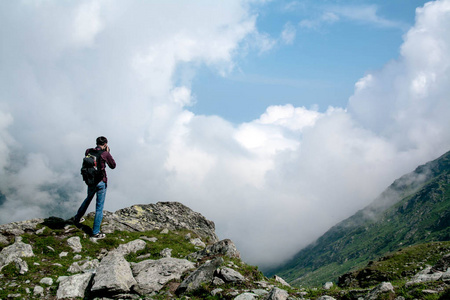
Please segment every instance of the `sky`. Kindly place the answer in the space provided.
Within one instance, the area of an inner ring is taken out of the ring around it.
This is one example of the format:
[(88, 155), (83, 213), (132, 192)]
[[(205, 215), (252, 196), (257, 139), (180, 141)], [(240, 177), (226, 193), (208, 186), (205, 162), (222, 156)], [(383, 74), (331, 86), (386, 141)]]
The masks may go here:
[(79, 174), (85, 149), (95, 146), (95, 139), (102, 135), (107, 137), (118, 168), (109, 171), (105, 210), (112, 211), (135, 205), (177, 200), (215, 222), (218, 237), (233, 239), (246, 262), (263, 268), (282, 263), (334, 225), (369, 204), (395, 179), (450, 150), (450, 11), (450, 0), (335, 1), (53, 1), (0, 1), (0, 223), (50, 216), (72, 217), (84, 198), (87, 190)]

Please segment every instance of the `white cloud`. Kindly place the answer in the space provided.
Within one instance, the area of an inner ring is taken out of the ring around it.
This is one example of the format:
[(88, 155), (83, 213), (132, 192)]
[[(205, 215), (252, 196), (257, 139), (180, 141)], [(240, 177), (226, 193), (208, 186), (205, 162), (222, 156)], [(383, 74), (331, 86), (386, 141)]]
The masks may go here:
[[(196, 100), (191, 80), (200, 65), (224, 74), (233, 69), (240, 54), (273, 50), (276, 42), (267, 34), (259, 32), (247, 2), (233, 1), (158, 2), (112, 1), (66, 3), (47, 1), (39, 5), (16, 2), (2, 2), (0, 12), (1, 51), (0, 118), (0, 190), (8, 198), (1, 208), (0, 221), (6, 222), (59, 213), (69, 217), (77, 208), (84, 196), (85, 188), (79, 175), (80, 160), (85, 148), (92, 146), (97, 136), (107, 135), (118, 167), (108, 173), (110, 182), (105, 209), (113, 210), (139, 203), (163, 201), (180, 201), (214, 221), (219, 237), (234, 239), (247, 262), (263, 265), (279, 262), (316, 238), (331, 226), (366, 205), (396, 178), (448, 150), (450, 143), (449, 122), (450, 38), (445, 29), (449, 27), (449, 1), (433, 2), (418, 10), (416, 24), (405, 36), (400, 58), (358, 80), (347, 108), (330, 108), (325, 112), (290, 105), (270, 106), (259, 118), (240, 124), (233, 124), (218, 116), (200, 116), (187, 110)], [(334, 12), (321, 16), (320, 22), (334, 23), (340, 18), (357, 18), (348, 12)], [(80, 12), (92, 27), (73, 27)], [(382, 25), (373, 8), (364, 13)], [(180, 65), (190, 69), (190, 74), (180, 74)], [(294, 37), (286, 35), (285, 43)]]
[(283, 28), (283, 30), (281, 34), (281, 40), (286, 44), (293, 44), (294, 41), (296, 36), (296, 30), (295, 26), (290, 23), (286, 23)]

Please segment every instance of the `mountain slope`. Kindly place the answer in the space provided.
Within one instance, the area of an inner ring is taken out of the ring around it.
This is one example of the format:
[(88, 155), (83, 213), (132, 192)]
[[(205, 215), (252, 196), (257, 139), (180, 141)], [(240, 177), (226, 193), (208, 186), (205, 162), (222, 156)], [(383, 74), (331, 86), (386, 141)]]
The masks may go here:
[(419, 167), (413, 172), (403, 176), (397, 180), (387, 189), (369, 206), (333, 227), (315, 242), (302, 250), (291, 260), (284, 265), (266, 273), (279, 275), (295, 285), (317, 285), (343, 274), (354, 268), (362, 266), (369, 261), (389, 252), (414, 244), (433, 241), (444, 241), (450, 239), (450, 167), (450, 151), (439, 158)]

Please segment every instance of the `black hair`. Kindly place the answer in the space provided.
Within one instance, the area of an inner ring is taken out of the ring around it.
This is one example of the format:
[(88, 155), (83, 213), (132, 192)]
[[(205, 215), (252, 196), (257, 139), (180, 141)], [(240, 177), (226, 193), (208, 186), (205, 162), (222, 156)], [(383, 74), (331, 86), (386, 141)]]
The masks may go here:
[(103, 136), (101, 136), (96, 139), (96, 144), (100, 146), (107, 144), (108, 142), (107, 138)]

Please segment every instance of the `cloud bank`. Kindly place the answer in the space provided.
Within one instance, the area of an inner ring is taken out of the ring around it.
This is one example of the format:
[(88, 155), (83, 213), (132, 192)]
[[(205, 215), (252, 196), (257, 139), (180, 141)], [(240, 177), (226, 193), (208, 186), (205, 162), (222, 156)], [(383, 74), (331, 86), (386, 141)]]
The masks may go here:
[[(405, 35), (400, 57), (377, 71), (369, 73), (358, 81), (346, 108), (332, 107), (322, 112), (288, 104), (268, 107), (258, 119), (235, 125), (219, 116), (194, 114), (188, 109), (198, 101), (209, 101), (196, 98), (190, 84), (198, 69), (206, 66), (225, 76), (236, 67), (237, 58), (248, 53), (268, 51), (275, 41), (257, 28), (257, 19), (252, 4), (244, 1), (148, 2), (123, 1), (35, 2), (1, 2), (0, 17), (0, 77), (0, 177), (0, 223), (53, 215), (71, 217), (84, 198), (85, 188), (79, 173), (82, 152), (93, 145), (97, 136), (107, 136), (118, 167), (108, 173), (110, 181), (105, 209), (112, 211), (135, 204), (162, 201), (180, 201), (215, 222), (218, 235), (235, 241), (247, 262), (264, 267), (284, 260), (315, 239), (332, 225), (365, 206), (395, 179), (420, 164), (437, 157), (450, 149), (450, 37), (446, 29), (450, 27), (450, 1), (431, 2), (417, 10), (416, 23)], [(295, 37), (293, 29), (285, 28), (283, 41), (290, 44)]]

